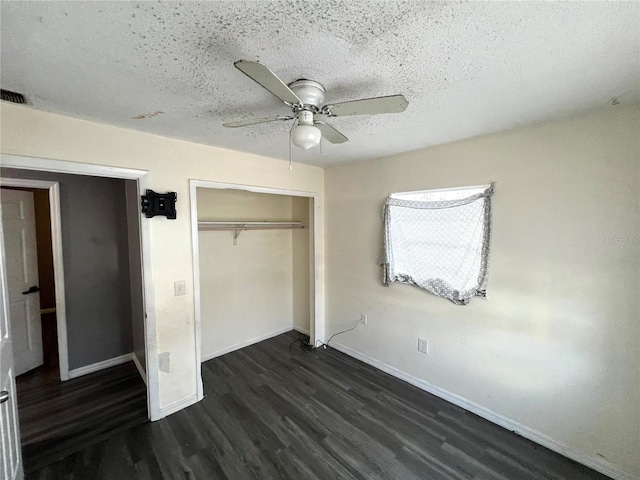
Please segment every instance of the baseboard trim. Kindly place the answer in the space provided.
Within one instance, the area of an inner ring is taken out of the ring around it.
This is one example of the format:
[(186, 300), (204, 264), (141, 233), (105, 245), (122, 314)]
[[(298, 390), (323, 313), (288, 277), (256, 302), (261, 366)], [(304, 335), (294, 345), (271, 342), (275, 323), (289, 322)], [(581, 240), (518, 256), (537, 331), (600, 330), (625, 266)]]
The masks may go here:
[(595, 470), (616, 480), (639, 480), (634, 475), (624, 471), (608, 462), (562, 442), (557, 441), (542, 433), (475, 403), (463, 397), (436, 386), (347, 346), (333, 342), (331, 347), (408, 383), (477, 415), (489, 421), (575, 461)]
[(139, 359), (135, 353), (134, 351), (132, 354), (132, 359), (141, 377), (145, 384), (146, 386), (147, 384), (147, 379), (145, 371)]
[(158, 420), (165, 417), (177, 412), (194, 404), (198, 402), (198, 395), (194, 393), (194, 395), (178, 401), (172, 403), (164, 407), (160, 407), (160, 416), (156, 419), (152, 419), (153, 421)]
[(202, 354), (201, 358), (201, 362), (204, 362), (245, 347), (249, 346), (262, 341), (290, 331), (295, 327), (289, 326), (284, 328), (283, 328), (258, 337), (253, 338), (245, 341), (223, 349), (207, 354)]
[(109, 359), (89, 365), (71, 370), (69, 372), (69, 378), (72, 379), (118, 365), (128, 362), (133, 360), (133, 353), (129, 353), (120, 356)]

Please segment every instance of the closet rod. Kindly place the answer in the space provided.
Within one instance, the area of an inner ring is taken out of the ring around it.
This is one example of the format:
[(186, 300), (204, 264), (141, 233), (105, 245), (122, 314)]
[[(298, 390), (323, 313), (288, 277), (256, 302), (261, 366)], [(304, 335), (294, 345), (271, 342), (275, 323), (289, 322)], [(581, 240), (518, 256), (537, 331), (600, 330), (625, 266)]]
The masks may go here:
[(241, 231), (248, 230), (264, 230), (287, 229), (300, 229), (305, 228), (305, 224), (302, 222), (271, 222), (267, 221), (259, 222), (255, 221), (241, 222), (219, 221), (200, 221), (198, 224), (198, 230), (203, 231), (233, 231), (233, 244), (237, 246), (237, 240)]
[(267, 221), (261, 222), (253, 221), (241, 222), (219, 221), (200, 221), (198, 224), (198, 230), (249, 230), (272, 229), (296, 229), (305, 228), (305, 224), (302, 222), (271, 222)]

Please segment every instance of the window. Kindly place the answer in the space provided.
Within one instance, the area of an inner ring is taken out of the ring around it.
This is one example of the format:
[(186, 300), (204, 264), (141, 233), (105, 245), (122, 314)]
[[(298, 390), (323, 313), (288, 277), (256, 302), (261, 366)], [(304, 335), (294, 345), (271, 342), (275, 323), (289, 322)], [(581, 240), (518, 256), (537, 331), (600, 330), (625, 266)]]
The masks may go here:
[(449, 299), (455, 304), (464, 305), (474, 296), (486, 296), (486, 291), (491, 223), (491, 200), (493, 185), (475, 187), (390, 194), (384, 208), (384, 261), (383, 265), (384, 285), (389, 286), (394, 282), (409, 284), (425, 289), (434, 294)]

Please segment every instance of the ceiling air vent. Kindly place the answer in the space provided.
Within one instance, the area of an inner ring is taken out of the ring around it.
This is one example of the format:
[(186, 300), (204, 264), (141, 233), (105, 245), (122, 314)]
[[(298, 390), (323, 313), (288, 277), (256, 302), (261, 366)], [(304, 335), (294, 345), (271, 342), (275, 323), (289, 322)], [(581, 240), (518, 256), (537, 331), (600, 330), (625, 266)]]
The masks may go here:
[(7, 101), (15, 103), (22, 104), (26, 103), (25, 97), (22, 94), (2, 89), (0, 89), (0, 100)]

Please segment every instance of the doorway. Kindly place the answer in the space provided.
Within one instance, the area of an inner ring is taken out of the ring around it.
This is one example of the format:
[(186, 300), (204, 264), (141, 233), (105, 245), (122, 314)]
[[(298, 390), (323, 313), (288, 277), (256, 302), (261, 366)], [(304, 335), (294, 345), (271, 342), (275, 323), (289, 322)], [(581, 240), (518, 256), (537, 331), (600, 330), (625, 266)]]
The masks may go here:
[[(144, 277), (142, 265), (147, 261), (148, 251), (143, 248), (143, 244), (148, 243), (148, 230), (145, 226), (140, 224), (140, 214), (134, 216), (136, 229), (132, 229), (127, 215), (127, 229), (129, 233), (124, 235), (124, 241), (131, 243), (137, 251), (137, 262), (132, 260), (130, 255), (123, 260), (131, 266), (126, 280), (129, 286), (136, 276), (139, 286), (138, 302), (132, 302), (129, 308), (138, 310), (141, 328), (138, 333), (140, 340), (141, 349), (135, 350), (131, 347), (125, 355), (110, 356), (106, 361), (94, 361), (95, 357), (86, 361), (84, 365), (78, 362), (78, 352), (86, 356), (87, 351), (76, 348), (74, 357), (74, 351), (69, 352), (65, 355), (59, 354), (60, 371), (58, 377), (59, 386), (55, 386), (56, 393), (65, 389), (69, 392), (73, 390), (86, 392), (97, 385), (106, 386), (112, 390), (119, 393), (125, 407), (118, 414), (111, 417), (139, 422), (139, 419), (133, 419), (130, 415), (132, 411), (141, 412), (145, 422), (150, 415), (157, 418), (158, 414), (157, 383), (149, 382), (148, 377), (155, 377), (153, 370), (149, 370), (149, 364), (154, 365), (154, 355), (146, 355), (147, 335), (152, 333), (154, 325), (149, 325), (150, 316), (153, 321), (153, 309), (146, 313), (146, 323), (144, 302), (149, 299), (149, 284)], [(136, 171), (125, 169), (116, 169), (57, 161), (6, 156), (2, 155), (3, 177), (8, 168), (17, 167), (23, 175), (18, 175), (25, 177), (36, 177), (40, 174), (46, 172), (52, 175), (61, 174), (86, 174), (82, 177), (89, 182), (110, 177), (117, 182), (126, 182), (128, 188), (123, 192), (122, 205), (129, 201), (137, 213), (140, 184), (145, 182), (145, 172)], [(51, 202), (52, 214), (51, 218), (52, 246), (55, 250), (56, 229), (53, 212), (60, 209), (60, 188), (57, 182), (50, 182), (46, 185), (42, 183), (37, 184), (40, 180), (29, 179), (3, 178), (0, 184), (4, 187), (9, 187), (18, 192), (30, 193), (35, 196), (42, 192), (49, 193), (49, 198), (57, 197), (57, 202)], [(58, 314), (62, 309), (63, 319), (65, 315), (65, 307), (69, 306), (69, 301), (65, 302), (64, 281), (54, 283), (56, 294), (62, 289), (61, 303), (56, 295), (55, 307), (49, 307), (43, 304), (44, 309), (39, 309), (44, 314)], [(87, 258), (102, 256), (114, 260), (114, 246), (101, 241), (100, 236), (93, 235), (86, 238), (89, 242), (93, 242), (98, 248), (99, 255), (88, 253)], [(105, 199), (99, 195), (94, 198), (99, 202), (91, 202), (94, 206), (95, 217), (99, 223), (104, 205), (99, 203)], [(60, 328), (56, 328), (58, 340), (68, 340), (72, 343), (78, 336), (72, 331), (60, 336)], [(43, 419), (46, 423), (56, 420), (65, 423), (64, 415), (55, 411)], [(74, 215), (81, 224), (80, 228), (86, 230), (86, 222), (91, 220), (86, 216)], [(31, 409), (36, 417), (42, 417), (42, 410), (34, 404), (24, 406)], [(23, 412), (21, 407), (26, 403), (18, 400), (19, 414), (21, 421), (31, 414)], [(94, 431), (91, 438), (85, 438), (86, 443), (100, 440), (101, 432)], [(44, 345), (42, 362), (46, 363), (47, 353), (51, 354), (51, 350)], [(67, 374), (64, 373), (63, 365), (65, 357), (71, 361), (70, 368), (67, 364)], [(35, 371), (30, 372), (18, 377), (18, 392), (21, 388), (21, 380)], [(93, 281), (94, 274), (90, 272), (89, 276), (82, 279), (84, 283)], [(62, 196), (63, 209), (69, 207), (69, 201)], [(69, 402), (76, 406), (82, 399), (76, 397)], [(119, 294), (110, 296), (110, 303), (117, 303), (113, 298), (123, 296)], [(94, 405), (92, 416), (97, 418), (96, 412), (102, 411)], [(23, 446), (25, 437), (30, 436), (27, 431), (23, 428)], [(94, 186), (88, 186), (85, 190), (96, 192)], [(108, 424), (110, 419), (103, 418), (101, 423)], [(130, 388), (132, 382), (138, 382), (136, 388)], [(57, 233), (62, 233), (59, 221)], [(79, 335), (81, 339), (87, 337), (87, 333)], [(132, 398), (142, 398), (142, 404)], [(62, 240), (57, 248), (62, 251)], [(69, 220), (62, 225), (69, 227)], [(55, 273), (62, 275), (62, 268)], [(87, 262), (78, 262), (76, 257), (75, 265)], [(138, 393), (131, 395), (132, 391), (137, 389)], [(39, 282), (35, 282), (33, 286), (39, 287)], [(88, 323), (89, 318), (85, 315), (84, 320)], [(50, 391), (39, 396), (48, 396)], [(67, 294), (69, 287), (69, 282), (67, 281)], [(131, 362), (132, 358), (136, 360), (135, 364)], [(152, 384), (146, 388), (145, 383)], [(142, 408), (134, 407), (134, 403)], [(73, 251), (79, 250), (72, 246)], [(13, 255), (8, 251), (8, 257)], [(80, 290), (75, 286), (74, 291)], [(125, 178), (118, 179), (118, 175)], [(86, 291), (83, 296), (88, 296)], [(104, 340), (103, 334), (100, 340)], [(68, 175), (76, 177), (79, 175)], [(60, 323), (56, 321), (57, 327)]]
[[(144, 359), (142, 292), (141, 274), (133, 275), (140, 262), (131, 262), (131, 258), (140, 257), (139, 241), (130, 243), (128, 238), (138, 239), (139, 225), (137, 202), (134, 195), (132, 215), (128, 210), (126, 193), (134, 182), (125, 180), (2, 168), (3, 180), (1, 194), (10, 312), (22, 450), (25, 468), (32, 471), (117, 432), (125, 426), (143, 423), (148, 419), (144, 370), (135, 371)], [(62, 244), (63, 284), (65, 295), (57, 302), (67, 310), (60, 324), (66, 327), (66, 335), (57, 335), (55, 326), (46, 321), (55, 312), (57, 305), (46, 307), (47, 295), (54, 286), (46, 284), (47, 272), (43, 266), (54, 264), (47, 251), (52, 252), (52, 241), (44, 233), (53, 231), (46, 210), (49, 205), (47, 191), (33, 188), (42, 184), (26, 184), (34, 180), (59, 184), (60, 202), (54, 209), (60, 212), (61, 226), (58, 240)], [(56, 335), (66, 347), (59, 355), (70, 368), (64, 376), (58, 373), (57, 364), (46, 360), (56, 356)], [(13, 179), (19, 179), (23, 187), (8, 186)], [(99, 211), (92, 205), (95, 198), (101, 199)]]
[(57, 182), (31, 179), (3, 178), (1, 182), (6, 256), (8, 263), (8, 280), (13, 336), (14, 365), (16, 377), (38, 367), (37, 375), (32, 375), (34, 382), (46, 382), (52, 379), (69, 380), (67, 347), (65, 290), (61, 235), (59, 187)]

